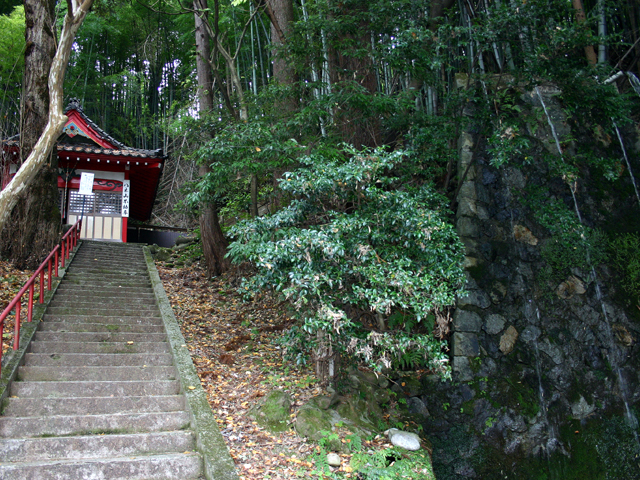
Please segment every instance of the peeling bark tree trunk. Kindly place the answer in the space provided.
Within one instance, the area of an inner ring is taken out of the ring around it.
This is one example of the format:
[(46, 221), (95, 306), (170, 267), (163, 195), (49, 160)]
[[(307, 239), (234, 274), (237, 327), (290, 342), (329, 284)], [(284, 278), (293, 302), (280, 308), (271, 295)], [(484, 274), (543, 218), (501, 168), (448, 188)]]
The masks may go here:
[[(60, 214), (58, 209), (57, 172), (57, 157), (52, 155), (49, 162), (44, 165), (30, 186), (21, 194), (3, 231), (1, 246), (3, 257), (8, 259), (20, 268), (35, 267), (49, 252), (60, 238)], [(22, 121), (20, 137), (20, 147), (21, 163), (28, 157), (47, 123), (49, 107), (48, 77), (55, 52), (55, 2), (51, 0), (42, 1), (24, 0), (26, 25), (25, 36), (26, 45), (25, 56), (25, 69), (23, 78)]]
[[(218, 216), (217, 206), (212, 202), (202, 206), (199, 219), (203, 252), (209, 276), (218, 276), (229, 268), (229, 260), (225, 257), (227, 249), (227, 242), (221, 229)], [(209, 114), (213, 108), (213, 87), (212, 72), (209, 64), (210, 52), (209, 34), (206, 29), (205, 20), (200, 16), (207, 7), (207, 0), (194, 0), (195, 20), (195, 28), (197, 59), (198, 94), (200, 113)], [(206, 175), (211, 169), (204, 164), (199, 170), (201, 176)]]
[[(8, 225), (11, 213), (22, 195), (27, 195), (28, 190), (37, 178), (45, 186), (35, 186), (33, 192), (35, 196), (42, 195), (41, 201), (49, 201), (51, 175), (57, 179), (57, 168), (53, 167), (43, 173), (43, 168), (49, 159), (53, 148), (61, 132), (67, 118), (63, 113), (63, 95), (62, 86), (71, 48), (77, 31), (93, 3), (93, 0), (67, 0), (68, 7), (59, 44), (48, 70), (48, 94), (49, 98), (48, 113), (41, 111), (46, 105), (46, 100), (42, 101), (42, 95), (46, 90), (42, 75), (35, 77), (36, 92), (27, 92), (24, 103), (24, 110), (30, 115), (29, 108), (35, 112), (32, 120), (46, 118), (46, 124), (34, 133), (26, 130), (36, 127), (40, 123), (24, 124), (22, 133), (24, 142), (23, 149), (31, 146), (25, 142), (32, 133), (36, 136), (43, 131), (30, 150), (29, 154), (12, 180), (0, 194), (0, 226), (3, 242), (19, 240), (21, 250), (34, 250), (45, 246), (25, 243), (28, 237), (15, 239), (13, 231), (4, 228)], [(55, 34), (54, 25), (53, 3), (49, 0), (45, 2), (25, 0), (25, 12), (28, 32), (42, 29), (42, 37), (30, 37), (27, 32), (26, 58), (31, 64), (31, 55), (36, 63), (46, 61), (35, 56), (50, 56), (48, 40), (39, 40), (45, 37), (53, 39)], [(25, 232), (30, 229), (30, 225), (39, 221), (30, 217), (42, 205), (36, 205), (30, 195), (24, 209), (18, 213), (26, 216), (21, 221), (25, 228)], [(57, 223), (58, 227), (48, 227), (43, 230), (43, 235), (52, 228), (59, 234), (59, 212), (57, 212), (57, 190), (52, 204), (43, 211), (47, 222)], [(32, 241), (39, 242), (38, 232), (31, 232)], [(28, 257), (24, 261), (31, 259), (31, 264), (38, 260)], [(35, 41), (45, 41), (39, 45)]]

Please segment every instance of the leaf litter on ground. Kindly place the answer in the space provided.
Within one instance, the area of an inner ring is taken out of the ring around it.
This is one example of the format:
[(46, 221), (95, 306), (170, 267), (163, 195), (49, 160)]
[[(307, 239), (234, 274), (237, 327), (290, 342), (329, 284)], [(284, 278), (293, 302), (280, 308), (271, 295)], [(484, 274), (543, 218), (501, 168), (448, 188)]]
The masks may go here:
[(163, 283), (221, 432), (236, 463), (239, 475), (243, 480), (274, 479), (287, 479), (305, 475), (314, 465), (306, 460), (314, 447), (308, 444), (292, 430), (279, 434), (272, 434), (261, 427), (247, 415), (248, 410), (262, 397), (275, 388), (288, 392), (292, 396), (294, 409), (313, 396), (321, 394), (322, 390), (313, 379), (313, 371), (307, 367), (294, 368), (284, 364), (280, 348), (275, 341), (292, 322), (284, 306), (269, 295), (263, 295), (252, 302), (244, 302), (227, 282), (225, 276), (208, 281), (205, 271), (196, 265), (177, 269), (164, 267), (161, 262), (156, 262)]
[[(279, 434), (273, 434), (261, 427), (247, 415), (250, 408), (273, 389), (280, 389), (290, 394), (292, 401), (291, 422), (295, 421), (295, 411), (312, 397), (328, 393), (317, 382), (311, 365), (296, 366), (284, 361), (278, 341), (293, 322), (285, 305), (267, 292), (250, 302), (244, 302), (231, 284), (235, 281), (226, 275), (209, 280), (205, 272), (198, 264), (177, 268), (166, 268), (162, 262), (156, 262), (163, 283), (219, 427), (237, 467), (241, 480), (308, 478), (319, 478), (316, 460), (319, 448), (296, 434), (294, 428)], [(349, 467), (350, 454), (340, 454), (343, 459), (342, 466), (330, 469), (343, 478), (356, 478)], [(367, 448), (379, 449), (392, 447), (383, 437), (363, 441)]]
[[(4, 312), (5, 309), (32, 275), (33, 271), (26, 271), (15, 269), (9, 261), (0, 260), (0, 313)], [(15, 310), (8, 315), (4, 322), (2, 338), (2, 350), (3, 356), (13, 346), (15, 319)], [(23, 294), (21, 316), (21, 320), (26, 312), (27, 300), (28, 296)], [(34, 296), (34, 301), (38, 298), (38, 288), (36, 288), (36, 293)]]

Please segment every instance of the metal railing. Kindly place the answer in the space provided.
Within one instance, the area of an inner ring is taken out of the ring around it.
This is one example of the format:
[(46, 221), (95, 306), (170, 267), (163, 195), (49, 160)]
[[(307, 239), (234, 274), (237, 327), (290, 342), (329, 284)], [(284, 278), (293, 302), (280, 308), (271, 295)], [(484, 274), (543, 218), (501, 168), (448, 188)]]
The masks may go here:
[[(71, 250), (76, 246), (80, 237), (82, 219), (79, 219), (72, 227), (69, 231), (64, 234), (60, 243), (51, 252), (0, 315), (0, 374), (4, 340), (3, 336), (4, 332), (5, 320), (15, 308), (15, 318), (13, 344), (13, 350), (18, 350), (20, 347), (20, 334), (21, 318), (22, 298), (28, 291), (27, 314), (27, 321), (32, 322), (34, 297), (36, 281), (39, 277), (39, 304), (44, 303), (45, 289), (45, 284), (48, 291), (52, 289), (52, 270), (55, 277), (58, 277), (58, 269), (65, 267), (65, 261), (69, 259)], [(45, 269), (47, 274), (45, 283)]]

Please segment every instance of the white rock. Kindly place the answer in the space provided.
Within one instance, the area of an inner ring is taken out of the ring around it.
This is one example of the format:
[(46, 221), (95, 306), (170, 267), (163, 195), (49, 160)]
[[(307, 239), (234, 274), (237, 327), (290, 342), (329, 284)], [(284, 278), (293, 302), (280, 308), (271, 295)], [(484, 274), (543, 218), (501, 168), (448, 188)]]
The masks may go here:
[(333, 467), (337, 467), (341, 465), (341, 459), (339, 455), (335, 453), (331, 453), (327, 454), (327, 461), (328, 465)]
[(420, 440), (419, 436), (413, 433), (401, 431), (397, 429), (393, 428), (385, 432), (389, 437), (390, 442), (395, 446), (409, 450), (416, 451), (420, 449)]

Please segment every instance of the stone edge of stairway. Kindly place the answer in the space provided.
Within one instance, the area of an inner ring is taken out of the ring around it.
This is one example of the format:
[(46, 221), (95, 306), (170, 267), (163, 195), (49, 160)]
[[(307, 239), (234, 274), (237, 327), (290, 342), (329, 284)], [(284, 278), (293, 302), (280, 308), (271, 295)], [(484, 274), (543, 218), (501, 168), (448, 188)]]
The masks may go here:
[[(23, 364), (25, 356), (29, 349), (32, 340), (38, 328), (40, 322), (59, 285), (64, 277), (71, 262), (83, 241), (79, 241), (75, 249), (70, 252), (69, 259), (65, 260), (65, 267), (58, 270), (58, 277), (52, 277), (51, 291), (45, 291), (45, 299), (43, 305), (34, 300), (32, 322), (27, 322), (27, 309), (25, 308), (21, 313), (21, 324), (20, 347), (17, 351), (10, 350), (3, 355), (3, 359), (7, 357), (6, 364), (2, 366), (2, 371), (0, 379), (0, 406), (9, 393), (11, 382), (16, 378), (19, 366)], [(36, 284), (39, 289), (39, 282)]]
[(163, 286), (149, 249), (145, 246), (143, 250), (151, 282), (173, 355), (175, 367), (179, 370), (179, 378), (182, 392), (185, 396), (192, 427), (196, 435), (196, 446), (203, 459), (205, 477), (209, 480), (235, 480), (239, 478), (227, 446), (220, 432), (207, 398), (206, 393), (202, 387), (185, 341)]

